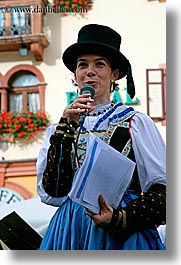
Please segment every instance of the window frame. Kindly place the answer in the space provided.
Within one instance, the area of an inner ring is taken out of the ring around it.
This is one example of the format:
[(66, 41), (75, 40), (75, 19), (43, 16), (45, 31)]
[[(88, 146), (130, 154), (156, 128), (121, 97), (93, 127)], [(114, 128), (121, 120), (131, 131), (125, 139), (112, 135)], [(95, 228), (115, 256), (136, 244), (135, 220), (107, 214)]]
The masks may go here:
[[(156, 121), (158, 120), (165, 121), (166, 119), (166, 83), (165, 79), (166, 75), (166, 72), (164, 68), (153, 68), (151, 69), (146, 69), (146, 78), (147, 96), (147, 113), (152, 119)], [(150, 96), (150, 86), (153, 86), (151, 85), (155, 86), (157, 85), (161, 87), (161, 99), (162, 101), (160, 102), (161, 106), (161, 112), (162, 114), (157, 116), (153, 116), (151, 113), (151, 109)], [(149, 73), (155, 71), (160, 71), (161, 73), (161, 81), (150, 81), (149, 77)]]
[[(38, 86), (25, 86), (21, 87), (14, 87), (10, 89), (9, 88), (8, 99), (8, 108), (11, 112), (10, 107), (10, 95), (18, 94), (22, 94), (22, 108), (21, 112), (24, 112), (29, 111), (28, 106), (28, 94), (34, 93), (38, 93), (39, 95), (39, 91)], [(36, 110), (39, 111), (41, 110)]]

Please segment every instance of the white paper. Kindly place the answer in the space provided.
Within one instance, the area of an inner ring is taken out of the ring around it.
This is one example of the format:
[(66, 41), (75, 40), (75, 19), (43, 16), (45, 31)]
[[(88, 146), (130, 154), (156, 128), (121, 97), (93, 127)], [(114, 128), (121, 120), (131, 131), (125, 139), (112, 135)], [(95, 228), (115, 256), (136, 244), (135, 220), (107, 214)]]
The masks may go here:
[(133, 174), (135, 167), (135, 163), (131, 160), (107, 144), (90, 132), (89, 133), (88, 142), (87, 147), (86, 156), (84, 161), (81, 167), (77, 170), (74, 182), (71, 190), (69, 196), (72, 200), (84, 206), (94, 213), (98, 214), (100, 209), (98, 199), (99, 194), (102, 194), (109, 205), (116, 208), (120, 202), (129, 184)]

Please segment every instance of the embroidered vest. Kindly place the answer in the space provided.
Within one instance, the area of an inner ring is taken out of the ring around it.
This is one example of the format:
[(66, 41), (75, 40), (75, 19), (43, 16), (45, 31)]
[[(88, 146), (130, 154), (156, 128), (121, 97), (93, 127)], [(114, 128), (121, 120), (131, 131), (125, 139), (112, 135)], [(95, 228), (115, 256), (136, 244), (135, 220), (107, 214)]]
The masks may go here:
[[(131, 118), (130, 118), (125, 121), (118, 124), (118, 125), (114, 131), (110, 139), (109, 144), (118, 151), (125, 155), (133, 161), (136, 162), (134, 152), (132, 147), (132, 143), (130, 134), (129, 130), (130, 126)], [(131, 182), (129, 185), (129, 188), (135, 190), (135, 191), (138, 195), (141, 191), (141, 188), (139, 183), (139, 179), (137, 169), (137, 167), (135, 167), (135, 168)]]

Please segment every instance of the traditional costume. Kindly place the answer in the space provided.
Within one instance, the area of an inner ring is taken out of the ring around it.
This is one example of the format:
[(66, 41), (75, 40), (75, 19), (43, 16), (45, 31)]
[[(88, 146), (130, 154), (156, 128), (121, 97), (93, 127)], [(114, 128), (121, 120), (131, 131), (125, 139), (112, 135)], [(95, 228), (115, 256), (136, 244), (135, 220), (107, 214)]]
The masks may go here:
[[(110, 102), (106, 104), (96, 105), (93, 111), (86, 116), (85, 121), (78, 139), (78, 143), (75, 147), (75, 139), (79, 129), (77, 124), (72, 120), (69, 124), (66, 118), (61, 118), (59, 124), (54, 124), (48, 128), (45, 141), (42, 145), (37, 162), (38, 190), (39, 195), (44, 203), (59, 206), (49, 225), (41, 245), (41, 250), (164, 250), (165, 248), (161, 241), (159, 234), (157, 230), (157, 226), (166, 222), (166, 169), (165, 145), (161, 136), (156, 126), (150, 118), (145, 114), (136, 111), (131, 107), (127, 107), (121, 103), (114, 104)], [(112, 220), (108, 227), (103, 228), (95, 226), (91, 218), (85, 214), (85, 208), (70, 199), (68, 195), (71, 189), (74, 179), (74, 175), (78, 166), (75, 159), (76, 150), (79, 164), (81, 166), (84, 160), (86, 152), (88, 131), (90, 131), (117, 150), (135, 162), (136, 166), (132, 179), (117, 209), (113, 209), (113, 215)], [(71, 46), (64, 53), (63, 58), (65, 65), (73, 72), (76, 66), (76, 59), (79, 54), (96, 54), (103, 55), (108, 58), (113, 69), (117, 68), (120, 70), (119, 79), (127, 75), (128, 83), (128, 92), (132, 98), (134, 95), (134, 88), (130, 65), (128, 61), (119, 51), (120, 41), (120, 36), (111, 29), (107, 27), (92, 24), (84, 27), (79, 31), (78, 43)]]

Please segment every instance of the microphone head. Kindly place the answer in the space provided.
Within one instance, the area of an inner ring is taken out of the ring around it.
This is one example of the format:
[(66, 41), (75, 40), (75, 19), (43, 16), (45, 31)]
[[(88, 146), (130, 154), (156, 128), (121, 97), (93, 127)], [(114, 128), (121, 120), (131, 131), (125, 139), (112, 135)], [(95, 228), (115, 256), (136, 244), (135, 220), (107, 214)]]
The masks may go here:
[(91, 96), (91, 98), (93, 98), (95, 93), (95, 91), (93, 87), (89, 85), (85, 85), (80, 89), (80, 93), (81, 95), (84, 94), (90, 94)]

